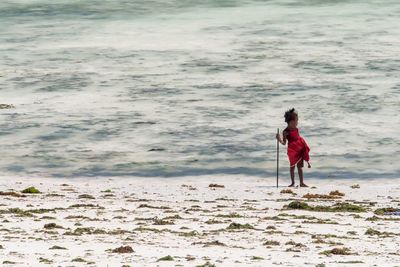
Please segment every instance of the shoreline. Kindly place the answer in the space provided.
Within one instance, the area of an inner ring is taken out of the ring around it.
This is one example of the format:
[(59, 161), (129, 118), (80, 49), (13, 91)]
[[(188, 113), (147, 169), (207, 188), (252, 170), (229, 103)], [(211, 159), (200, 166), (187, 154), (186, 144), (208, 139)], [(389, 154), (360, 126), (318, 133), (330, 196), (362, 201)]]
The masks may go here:
[[(397, 216), (373, 214), (378, 208), (399, 207), (400, 186), (390, 179), (357, 180), (327, 180), (305, 179), (310, 188), (290, 188), (291, 194), (286, 186), (274, 187), (275, 178), (257, 178), (231, 175), (169, 178), (100, 178), (0, 178), (0, 192), (19, 192), (31, 185), (40, 190), (40, 194), (19, 194), (25, 197), (0, 195), (0, 228), (2, 232), (0, 239), (0, 256), (3, 266), (214, 266), (325, 266), (371, 266), (375, 264), (388, 266), (400, 264), (399, 236)], [(354, 205), (362, 210), (342, 211), (316, 211), (315, 206), (336, 207), (338, 203)], [(293, 202), (307, 203), (306, 209), (289, 209), (288, 205)], [(335, 191), (345, 195), (330, 197), (330, 193)], [(352, 188), (357, 183), (361, 188)], [(308, 194), (314, 198), (303, 198)], [(348, 255), (334, 255), (341, 252)]]

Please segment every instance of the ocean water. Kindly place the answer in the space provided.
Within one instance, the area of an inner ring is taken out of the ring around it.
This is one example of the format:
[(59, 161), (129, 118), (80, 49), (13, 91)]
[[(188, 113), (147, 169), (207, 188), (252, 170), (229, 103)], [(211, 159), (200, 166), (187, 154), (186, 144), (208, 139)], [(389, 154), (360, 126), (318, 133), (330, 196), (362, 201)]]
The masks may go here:
[[(152, 176), (169, 177), (210, 174), (220, 175), (233, 174), (267, 177), (274, 177), (276, 154), (275, 130), (284, 128), (283, 112), (292, 106), (299, 110), (299, 130), (311, 147), (312, 169), (306, 171), (306, 176), (318, 178), (345, 178), (400, 177), (400, 2), (396, 0), (335, 1), (331, 0), (152, 0), (2, 0), (0, 4), (0, 103), (16, 105), (14, 109), (0, 109), (0, 175), (53, 176), (71, 177), (82, 176), (108, 177), (129, 176)], [(281, 147), (281, 174), (287, 175), (288, 164), (285, 148)]]

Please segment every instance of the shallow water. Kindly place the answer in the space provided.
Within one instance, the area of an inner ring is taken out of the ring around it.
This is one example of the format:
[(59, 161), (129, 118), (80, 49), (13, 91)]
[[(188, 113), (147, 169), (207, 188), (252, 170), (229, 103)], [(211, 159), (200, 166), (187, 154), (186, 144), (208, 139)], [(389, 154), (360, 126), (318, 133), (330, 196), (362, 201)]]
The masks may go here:
[[(400, 79), (400, 3), (396, 1), (253, 1), (173, 1), (169, 0), (147, 1), (110, 0), (106, 1), (14, 0), (0, 2), (0, 103), (14, 104), (17, 108), (0, 110), (0, 172), (11, 175), (76, 176), (173, 176), (211, 174), (240, 174), (267, 177), (275, 174), (275, 134), (277, 127), (284, 128), (283, 113), (287, 108), (296, 107), (300, 115), (299, 129), (310, 145), (313, 167), (306, 175), (319, 178), (340, 177), (399, 177), (400, 143)], [(285, 148), (281, 147), (282, 175), (287, 175)]]

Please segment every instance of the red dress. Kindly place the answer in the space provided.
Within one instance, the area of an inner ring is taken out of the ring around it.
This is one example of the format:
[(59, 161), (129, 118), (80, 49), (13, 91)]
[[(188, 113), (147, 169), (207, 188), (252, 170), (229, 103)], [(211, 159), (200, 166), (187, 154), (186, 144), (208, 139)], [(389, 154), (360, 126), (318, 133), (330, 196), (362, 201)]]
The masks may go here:
[(296, 165), (299, 162), (305, 160), (303, 161), (309, 162), (310, 158), (309, 157), (309, 153), (310, 149), (305, 140), (300, 136), (298, 128), (291, 130), (287, 127), (284, 131), (287, 133), (286, 137), (288, 141), (288, 148), (287, 153), (289, 158), (290, 164), (291, 167)]

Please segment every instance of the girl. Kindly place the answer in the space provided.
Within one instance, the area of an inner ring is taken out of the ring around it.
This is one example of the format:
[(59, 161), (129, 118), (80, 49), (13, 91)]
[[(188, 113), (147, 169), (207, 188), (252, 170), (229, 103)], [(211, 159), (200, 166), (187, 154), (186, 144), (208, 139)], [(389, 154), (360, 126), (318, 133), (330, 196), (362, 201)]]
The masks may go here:
[(299, 131), (297, 127), (298, 123), (298, 115), (294, 108), (290, 109), (291, 110), (286, 111), (284, 117), (287, 124), (287, 128), (282, 132), (283, 140), (279, 134), (276, 135), (277, 140), (283, 145), (286, 145), (286, 141), (288, 141), (288, 148), (287, 152), (289, 159), (290, 163), (290, 167), (291, 183), (288, 187), (292, 187), (295, 185), (294, 172), (296, 165), (297, 165), (300, 182), (300, 187), (307, 187), (303, 179), (303, 170), (302, 172), (303, 165), (303, 161), (306, 161), (308, 164), (308, 168), (311, 168), (309, 155), (310, 148), (308, 146), (305, 140), (300, 136)]

